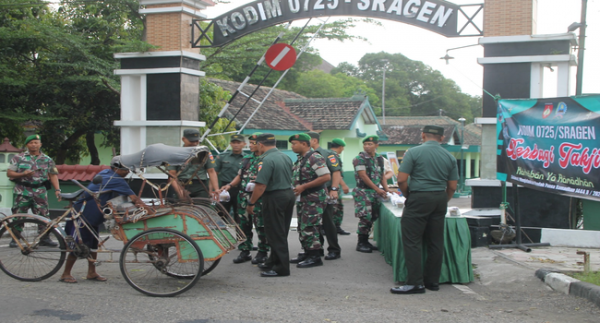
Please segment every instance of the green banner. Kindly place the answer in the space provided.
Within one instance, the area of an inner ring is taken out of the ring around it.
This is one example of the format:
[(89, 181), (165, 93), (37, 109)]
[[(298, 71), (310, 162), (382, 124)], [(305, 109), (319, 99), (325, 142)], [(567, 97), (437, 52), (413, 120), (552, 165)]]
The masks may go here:
[(573, 97), (517, 100), (499, 100), (497, 115), (497, 178), (534, 189), (546, 191), (557, 194), (595, 200), (600, 200), (600, 94)]

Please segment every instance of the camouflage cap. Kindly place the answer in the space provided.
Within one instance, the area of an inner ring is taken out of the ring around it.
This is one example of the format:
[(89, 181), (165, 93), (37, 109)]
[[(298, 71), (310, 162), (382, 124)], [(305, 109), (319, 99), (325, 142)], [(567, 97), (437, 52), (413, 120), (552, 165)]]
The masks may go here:
[(291, 142), (294, 140), (304, 142), (310, 143), (311, 137), (306, 133), (299, 133), (301, 134), (297, 134), (290, 136), (288, 141)]
[(332, 143), (337, 145), (340, 146), (345, 147), (346, 145), (345, 141), (343, 139), (339, 138), (334, 138), (332, 141)]
[(306, 132), (307, 135), (311, 137), (309, 138), (316, 139), (320, 139), (320, 134), (316, 132), (312, 131), (308, 132)]
[(230, 138), (230, 142), (237, 141), (245, 142), (243, 141), (245, 141), (245, 137), (241, 135), (239, 135), (235, 134), (237, 135), (232, 135)]
[(198, 141), (200, 140), (199, 131), (196, 129), (185, 129), (183, 132), (183, 137), (190, 141)]
[(444, 128), (442, 127), (431, 125), (427, 125), (423, 128), (422, 132), (424, 133), (428, 133), (443, 136), (444, 132)]
[(370, 135), (372, 136), (368, 136), (364, 139), (363, 139), (362, 143), (368, 142), (372, 142), (377, 144), (379, 140), (379, 137), (376, 135)]
[(31, 135), (26, 138), (25, 141), (25, 145), (27, 145), (30, 141), (35, 140), (41, 140), (41, 137), (37, 134), (33, 135)]

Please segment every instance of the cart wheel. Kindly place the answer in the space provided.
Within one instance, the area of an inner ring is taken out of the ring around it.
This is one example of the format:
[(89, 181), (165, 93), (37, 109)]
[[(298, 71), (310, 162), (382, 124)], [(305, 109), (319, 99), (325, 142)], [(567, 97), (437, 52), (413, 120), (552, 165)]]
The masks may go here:
[(125, 245), (120, 257), (120, 266), (123, 277), (133, 288), (147, 295), (160, 297), (173, 296), (184, 292), (193, 287), (200, 277), (204, 267), (203, 254), (196, 244), (188, 235), (174, 230), (157, 228), (149, 230), (136, 235)]
[(216, 268), (218, 264), (219, 264), (222, 258), (219, 258), (213, 261), (204, 261), (204, 268), (205, 268), (201, 275), (203, 276), (208, 274), (209, 273), (215, 268)]
[[(53, 241), (59, 244), (57, 247), (38, 246), (33, 249), (28, 248), (38, 236), (38, 226), (46, 227), (46, 223), (38, 219), (28, 218), (25, 214), (24, 217), (10, 222), (4, 221), (0, 230), (0, 269), (13, 278), (24, 281), (40, 281), (48, 278), (55, 274), (62, 266), (66, 257), (66, 244), (64, 239), (56, 227), (49, 231), (48, 236)], [(12, 239), (9, 229), (17, 236), (19, 242), (23, 248), (17, 247), (9, 247)]]

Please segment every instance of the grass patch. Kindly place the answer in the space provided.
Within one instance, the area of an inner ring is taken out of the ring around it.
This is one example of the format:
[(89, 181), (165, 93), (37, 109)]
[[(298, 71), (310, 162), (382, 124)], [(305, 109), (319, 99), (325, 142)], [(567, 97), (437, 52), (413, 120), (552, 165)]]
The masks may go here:
[(572, 277), (581, 281), (597, 285), (600, 285), (600, 272), (591, 272), (587, 274), (586, 274), (578, 272), (574, 273), (568, 273), (568, 275)]

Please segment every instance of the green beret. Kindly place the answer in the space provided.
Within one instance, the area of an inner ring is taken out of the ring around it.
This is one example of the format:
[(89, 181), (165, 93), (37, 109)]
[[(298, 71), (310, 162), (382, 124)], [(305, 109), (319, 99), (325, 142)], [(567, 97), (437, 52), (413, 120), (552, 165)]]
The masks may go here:
[(311, 138), (316, 139), (320, 139), (320, 134), (316, 132), (312, 131), (305, 133)]
[(263, 133), (260, 132), (256, 132), (252, 134), (249, 138), (249, 140), (251, 140), (256, 141), (258, 137), (259, 136)]
[(380, 138), (376, 135), (370, 135), (372, 136), (368, 136), (364, 139), (363, 139), (362, 143), (369, 142), (378, 143), (379, 139)]
[(276, 142), (275, 135), (270, 133), (262, 133), (256, 137), (256, 141), (259, 142), (263, 143), (266, 142), (270, 142), (274, 143)]
[(442, 127), (431, 125), (427, 125), (423, 128), (422, 132), (424, 133), (428, 133), (443, 136), (444, 132), (444, 128)]
[(240, 135), (235, 134), (237, 135), (232, 135), (230, 138), (230, 142), (237, 141), (239, 141), (244, 142), (245, 140), (244, 136)]
[(35, 140), (41, 140), (41, 137), (40, 136), (36, 134), (37, 135), (32, 135), (28, 136), (25, 140), (25, 145), (29, 143), (30, 141)]
[(301, 134), (297, 134), (290, 136), (288, 141), (291, 142), (294, 140), (299, 141), (303, 141), (309, 143), (310, 143), (311, 137), (309, 134), (305, 133), (299, 133)]
[(190, 141), (198, 141), (200, 140), (199, 131), (200, 130), (194, 129), (185, 129), (183, 132), (183, 137)]
[(346, 146), (346, 144), (344, 140), (339, 138), (336, 138), (332, 140), (332, 143), (344, 147)]

